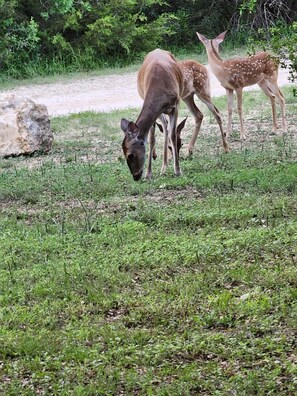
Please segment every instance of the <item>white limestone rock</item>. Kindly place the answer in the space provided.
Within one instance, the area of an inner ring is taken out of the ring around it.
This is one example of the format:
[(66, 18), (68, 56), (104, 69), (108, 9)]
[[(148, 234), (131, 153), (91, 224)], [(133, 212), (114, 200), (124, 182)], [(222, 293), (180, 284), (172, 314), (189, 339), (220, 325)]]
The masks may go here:
[(35, 152), (47, 152), (51, 149), (53, 141), (53, 134), (51, 130), (48, 111), (45, 105), (37, 104), (27, 98), (18, 98), (12, 96), (0, 101), (0, 157), (17, 156), (23, 154), (31, 154)]

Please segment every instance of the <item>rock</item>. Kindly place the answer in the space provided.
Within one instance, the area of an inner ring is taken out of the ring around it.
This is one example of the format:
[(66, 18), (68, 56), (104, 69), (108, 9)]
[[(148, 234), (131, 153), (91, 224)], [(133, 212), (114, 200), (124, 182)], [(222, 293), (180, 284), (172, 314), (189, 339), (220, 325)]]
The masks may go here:
[(37, 104), (27, 98), (17, 98), (13, 95), (4, 100), (0, 100), (0, 157), (17, 156), (23, 154), (31, 154), (35, 152), (47, 152), (51, 149), (53, 141), (53, 134), (51, 130), (48, 111), (45, 105)]

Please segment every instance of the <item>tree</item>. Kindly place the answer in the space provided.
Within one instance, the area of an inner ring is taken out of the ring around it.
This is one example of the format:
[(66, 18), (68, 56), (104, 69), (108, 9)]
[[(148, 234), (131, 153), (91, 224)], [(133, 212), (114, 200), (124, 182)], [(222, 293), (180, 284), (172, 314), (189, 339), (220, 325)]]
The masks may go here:
[[(239, 8), (239, 12), (242, 23), (249, 24), (250, 28), (254, 30), (255, 34), (251, 41), (251, 46), (254, 51), (255, 46), (260, 46), (264, 49), (270, 49), (279, 57), (280, 61), (281, 67), (288, 67), (292, 81), (297, 81), (297, 22), (294, 21), (297, 15), (297, 4), (295, 0), (244, 0)], [(296, 88), (293, 92), (297, 94)]]

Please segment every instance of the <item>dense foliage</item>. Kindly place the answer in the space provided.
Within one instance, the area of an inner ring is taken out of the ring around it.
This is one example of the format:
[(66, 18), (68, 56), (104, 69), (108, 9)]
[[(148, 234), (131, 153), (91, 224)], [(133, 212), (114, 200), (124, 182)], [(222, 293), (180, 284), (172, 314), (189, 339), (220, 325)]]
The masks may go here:
[(76, 70), (87, 70), (108, 65), (121, 65), (141, 59), (144, 53), (158, 46), (166, 48), (188, 48), (197, 45), (195, 32), (200, 31), (209, 36), (213, 36), (227, 29), (235, 32), (238, 43), (246, 41), (246, 29), (268, 28), (275, 25), (276, 21), (282, 21), (287, 27), (297, 15), (297, 4), (293, 0), (267, 1), (243, 0), (177, 0), (173, 1), (157, 0), (43, 0), (0, 0), (0, 62), (1, 74), (18, 77)]
[[(279, 56), (282, 67), (289, 67), (290, 75), (292, 81), (297, 80), (297, 59), (296, 55), (297, 41), (297, 31), (296, 12), (292, 14), (292, 19), (290, 18), (290, 14), (293, 10), (293, 1), (284, 0), (276, 1), (266, 1), (244, 0), (240, 10), (240, 15), (251, 27), (255, 27), (255, 33), (249, 40), (253, 50), (257, 47), (262, 46), (265, 51), (269, 47), (275, 54)], [(288, 23), (291, 19), (293, 23)], [(296, 93), (296, 89), (293, 91)]]

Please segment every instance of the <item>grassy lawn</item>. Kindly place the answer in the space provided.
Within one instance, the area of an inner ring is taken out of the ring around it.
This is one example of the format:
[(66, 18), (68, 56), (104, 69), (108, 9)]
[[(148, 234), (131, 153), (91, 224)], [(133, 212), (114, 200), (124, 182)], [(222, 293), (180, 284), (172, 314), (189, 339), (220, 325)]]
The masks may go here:
[[(193, 128), (193, 120), (190, 115), (185, 130), (181, 166), (184, 176), (176, 178), (170, 165), (167, 176), (159, 176), (162, 149), (159, 136), (158, 157), (154, 164), (154, 180), (134, 182), (122, 157), (119, 121), (121, 117), (136, 119), (138, 108), (108, 114), (88, 113), (52, 119), (55, 141), (52, 153), (44, 156), (9, 158), (0, 162), (0, 395), (194, 395), (295, 395), (297, 387), (296, 348), (297, 324), (297, 113), (296, 100), (289, 89), (283, 89), (287, 102), (289, 134), (273, 137), (270, 105), (261, 93), (249, 92), (244, 95), (245, 120), (248, 138), (244, 144), (240, 143), (238, 115), (234, 114), (234, 133), (230, 140), (231, 153), (224, 155), (218, 127), (210, 113), (200, 104), (205, 117), (192, 160), (185, 159), (186, 147)], [(214, 102), (222, 112), (226, 124), (226, 98), (219, 98)], [(180, 116), (189, 115), (183, 105)]]

